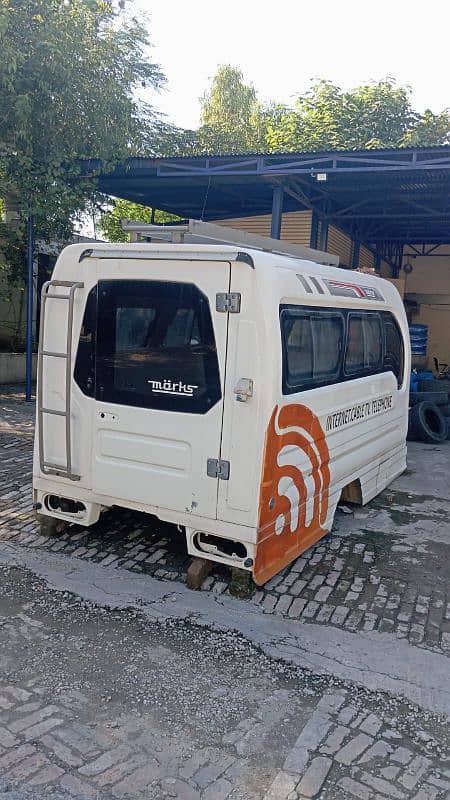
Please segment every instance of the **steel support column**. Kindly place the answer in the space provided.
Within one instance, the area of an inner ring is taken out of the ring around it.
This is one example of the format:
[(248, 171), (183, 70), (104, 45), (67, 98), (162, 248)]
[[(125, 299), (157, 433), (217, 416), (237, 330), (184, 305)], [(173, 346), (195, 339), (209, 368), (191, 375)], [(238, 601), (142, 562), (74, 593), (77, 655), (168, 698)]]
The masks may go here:
[(311, 217), (310, 242), (310, 247), (313, 249), (317, 249), (318, 243), (319, 219), (317, 212), (313, 209)]
[(397, 265), (395, 278), (396, 277), (397, 279), (402, 268), (403, 261), (404, 245), (403, 243), (399, 243), (397, 247), (397, 252), (396, 265)]
[(375, 272), (379, 274), (380, 272), (382, 257), (381, 251), (380, 251), (379, 247), (377, 247), (375, 253), (375, 257), (374, 264)]
[(351, 267), (354, 269), (358, 267), (359, 266), (360, 250), (360, 241), (358, 240), (354, 240), (353, 242)]
[(28, 236), (27, 259), (27, 309), (26, 332), (26, 401), (31, 401), (32, 373), (33, 339), (33, 294), (34, 290), (33, 281), (34, 239), (34, 218), (30, 211), (28, 216), (27, 227)]
[(319, 250), (323, 251), (327, 251), (328, 241), (328, 222), (322, 219), (320, 227), (319, 244)]
[(277, 186), (273, 189), (272, 204), (271, 231), (271, 238), (280, 239), (282, 218), (283, 202), (284, 191), (282, 186)]

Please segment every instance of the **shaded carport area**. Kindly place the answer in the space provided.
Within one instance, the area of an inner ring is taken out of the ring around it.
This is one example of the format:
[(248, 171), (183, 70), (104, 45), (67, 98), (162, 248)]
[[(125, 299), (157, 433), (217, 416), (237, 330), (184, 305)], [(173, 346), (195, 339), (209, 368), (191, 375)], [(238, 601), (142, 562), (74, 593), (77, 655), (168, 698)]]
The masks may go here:
[(183, 218), (195, 218), (210, 221), (253, 218), (271, 215), (270, 235), (280, 238), (284, 216), (293, 212), (309, 212), (309, 246), (326, 250), (329, 244), (329, 233), (331, 226), (351, 240), (351, 254), (344, 266), (357, 267), (360, 259), (360, 249), (363, 245), (372, 256), (374, 269), (379, 269), (383, 261), (389, 265), (392, 277), (399, 275), (408, 246), (413, 254), (422, 255), (450, 242), (450, 147), (441, 147), (331, 152), (218, 156), (182, 158), (132, 158), (109, 173), (102, 172), (100, 161), (90, 161), (87, 169), (100, 171), (98, 186), (104, 193), (177, 214)]
[(259, 154), (160, 158), (131, 158), (108, 173), (97, 159), (85, 162), (84, 173), (96, 176), (98, 187), (104, 193), (176, 214), (181, 217), (211, 221), (253, 233), (279, 238), (338, 255), (340, 266), (350, 269), (372, 270), (394, 282), (404, 300), (410, 322), (428, 326), (428, 355), (421, 365), (432, 369), (436, 357), (440, 363), (450, 363), (450, 338), (447, 333), (450, 316), (450, 147), (430, 147), (310, 153)]

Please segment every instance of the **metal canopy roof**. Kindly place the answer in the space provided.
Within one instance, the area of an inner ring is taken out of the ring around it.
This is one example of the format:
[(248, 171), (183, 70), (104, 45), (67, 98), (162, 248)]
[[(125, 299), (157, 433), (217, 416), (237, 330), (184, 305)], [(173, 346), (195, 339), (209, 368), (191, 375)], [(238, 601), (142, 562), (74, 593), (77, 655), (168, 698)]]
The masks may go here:
[[(220, 156), (177, 158), (132, 158), (111, 173), (100, 172), (99, 187), (105, 193), (168, 211), (184, 217), (214, 220), (271, 213), (275, 187), (283, 187), (283, 211), (312, 209), (319, 220), (336, 225), (356, 239), (374, 248), (398, 247), (405, 244), (450, 243), (450, 147), (443, 147), (303, 153)], [(88, 169), (101, 170), (100, 161), (85, 162)]]

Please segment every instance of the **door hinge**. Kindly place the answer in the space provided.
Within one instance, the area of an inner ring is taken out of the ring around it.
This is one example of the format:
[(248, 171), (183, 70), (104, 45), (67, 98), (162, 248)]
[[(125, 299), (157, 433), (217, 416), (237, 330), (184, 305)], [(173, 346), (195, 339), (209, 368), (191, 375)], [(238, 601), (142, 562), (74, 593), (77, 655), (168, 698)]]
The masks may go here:
[(230, 472), (230, 462), (225, 460), (217, 459), (207, 459), (207, 476), (217, 478), (224, 480), (228, 480)]
[(227, 293), (216, 293), (216, 310), (220, 312), (239, 313), (241, 306), (241, 294), (236, 292), (231, 292)]

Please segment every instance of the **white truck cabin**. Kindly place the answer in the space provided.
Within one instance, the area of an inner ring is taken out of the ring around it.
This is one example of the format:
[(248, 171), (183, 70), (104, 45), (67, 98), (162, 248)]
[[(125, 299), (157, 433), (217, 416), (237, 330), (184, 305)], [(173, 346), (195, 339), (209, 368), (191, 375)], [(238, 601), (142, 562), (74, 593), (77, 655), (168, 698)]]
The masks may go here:
[(85, 245), (71, 245), (60, 254), (52, 279), (44, 288), (38, 375), (38, 411), (33, 474), (34, 503), (44, 526), (51, 527), (57, 520), (91, 526), (111, 505), (147, 512), (179, 526), (190, 554), (251, 571), (256, 582), (261, 585), (330, 530), (339, 498), (365, 504), (405, 469), (410, 361), (406, 318), (398, 291), (388, 282), (374, 276), (340, 269), (313, 260), (231, 244), (141, 243), (117, 245), (98, 243), (87, 251)]

